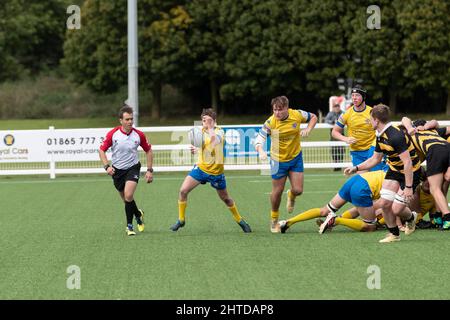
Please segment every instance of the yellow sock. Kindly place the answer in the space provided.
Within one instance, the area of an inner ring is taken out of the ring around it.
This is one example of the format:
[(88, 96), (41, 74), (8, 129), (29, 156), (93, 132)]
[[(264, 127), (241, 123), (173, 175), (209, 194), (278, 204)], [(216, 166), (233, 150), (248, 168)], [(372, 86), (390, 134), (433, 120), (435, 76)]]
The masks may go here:
[(335, 220), (335, 224), (338, 225), (343, 225), (348, 227), (352, 229), (357, 231), (361, 231), (364, 227), (365, 226), (365, 222), (359, 219), (349, 219), (337, 217)]
[(345, 211), (341, 216), (342, 218), (349, 219), (353, 219), (353, 217), (349, 210)]
[(378, 223), (384, 225), (385, 224), (385, 220), (383, 216), (382, 219), (381, 217), (378, 221)]
[(185, 213), (187, 205), (187, 202), (185, 201), (180, 201), (179, 199), (178, 203), (179, 213), (179, 220), (181, 221), (185, 221)]
[(308, 210), (294, 217), (287, 220), (287, 225), (290, 226), (298, 222), (313, 219), (319, 217), (320, 217), (320, 208), (314, 208), (309, 210)]
[(294, 200), (296, 199), (296, 195), (292, 194), (291, 190), (289, 189), (287, 193), (287, 195), (290, 200)]
[(238, 222), (240, 222), (242, 218), (234, 202), (233, 206), (227, 208), (231, 211), (231, 212), (235, 221)]
[(274, 220), (278, 220), (279, 218), (279, 211), (271, 211), (271, 219)]

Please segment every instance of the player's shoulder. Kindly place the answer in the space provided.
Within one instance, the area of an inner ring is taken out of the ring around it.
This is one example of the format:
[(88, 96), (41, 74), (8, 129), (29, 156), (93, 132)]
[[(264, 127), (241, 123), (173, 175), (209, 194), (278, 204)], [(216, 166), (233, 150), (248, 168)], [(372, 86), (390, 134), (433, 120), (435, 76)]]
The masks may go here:
[(112, 136), (113, 135), (117, 132), (119, 131), (120, 133), (120, 130), (121, 126), (117, 126), (113, 128), (108, 131), (106, 135), (108, 136)]
[(385, 130), (384, 134), (387, 139), (393, 143), (402, 142), (400, 141), (405, 141), (406, 138), (406, 134), (404, 133), (402, 129), (395, 125), (391, 125), (390, 127)]
[(145, 135), (144, 132), (138, 129), (133, 127), (132, 130), (139, 135)]
[(289, 116), (294, 118), (298, 120), (298, 119), (302, 120), (304, 119), (308, 119), (311, 117), (309, 112), (304, 110), (300, 108), (295, 108), (297, 109), (289, 109)]
[(347, 117), (354, 114), (355, 112), (353, 105), (351, 106), (345, 110), (344, 111), (341, 116), (343, 117)]
[(386, 129), (385, 132), (387, 135), (396, 136), (404, 136), (405, 134), (403, 130), (398, 126), (400, 125), (392, 125)]
[(275, 121), (274, 120), (274, 115), (272, 115), (264, 122), (264, 126), (269, 127), (267, 128), (272, 128), (272, 125), (273, 127)]
[(142, 142), (143, 141), (147, 141), (147, 138), (144, 132), (140, 130), (133, 127), (132, 129), (132, 133), (136, 134)]

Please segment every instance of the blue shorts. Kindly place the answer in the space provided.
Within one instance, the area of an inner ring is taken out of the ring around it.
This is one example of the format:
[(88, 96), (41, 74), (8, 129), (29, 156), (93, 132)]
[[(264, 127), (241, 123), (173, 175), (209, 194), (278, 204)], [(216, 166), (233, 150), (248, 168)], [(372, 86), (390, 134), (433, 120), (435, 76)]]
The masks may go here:
[(304, 170), (302, 152), (300, 152), (295, 158), (289, 161), (285, 162), (280, 162), (273, 160), (270, 161), (272, 179), (278, 180), (289, 175), (289, 171), (296, 172), (303, 172)]
[[(350, 151), (351, 159), (352, 157), (352, 162), (353, 166), (356, 166), (362, 163), (371, 157), (374, 153), (375, 148), (376, 147), (372, 146), (367, 150), (359, 151)], [(384, 158), (383, 157), (383, 161), (375, 166), (369, 171), (373, 171), (382, 170), (387, 171), (388, 166), (387, 165)]]
[(210, 183), (212, 187), (218, 190), (221, 190), (226, 189), (226, 182), (224, 174), (215, 175), (211, 175), (206, 173), (196, 166), (193, 168), (188, 175), (198, 181), (202, 184), (206, 184), (208, 182)]
[(373, 206), (372, 193), (367, 181), (359, 175), (355, 175), (347, 181), (341, 188), (338, 193), (341, 198), (351, 203), (356, 206), (361, 207), (369, 207)]

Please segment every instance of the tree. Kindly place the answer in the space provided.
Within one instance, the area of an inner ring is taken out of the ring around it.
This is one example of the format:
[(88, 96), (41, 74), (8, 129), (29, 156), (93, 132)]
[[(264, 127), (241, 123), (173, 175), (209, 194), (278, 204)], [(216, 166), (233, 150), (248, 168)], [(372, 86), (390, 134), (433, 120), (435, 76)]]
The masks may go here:
[[(141, 47), (142, 52), (141, 71), (143, 81), (150, 83), (152, 87), (153, 101), (151, 116), (154, 119), (159, 118), (161, 113), (161, 91), (163, 83), (179, 83), (188, 78), (190, 71), (190, 51), (187, 44), (186, 36), (186, 32), (192, 22), (192, 19), (183, 7), (173, 2), (174, 7), (168, 8), (168, 12), (161, 11), (158, 18), (150, 19), (143, 17), (139, 24), (142, 28)], [(153, 5), (149, 2), (144, 4), (142, 10), (149, 12), (150, 8), (146, 8), (146, 5)]]
[[(127, 83), (127, 7), (125, 1), (110, 1), (86, 0), (81, 10), (82, 16), (82, 29), (67, 31), (67, 39), (64, 46), (65, 57), (63, 63), (69, 69), (74, 82), (87, 84), (90, 88), (100, 92), (114, 92)], [(190, 20), (181, 7), (175, 7), (181, 1), (153, 0), (144, 0), (138, 2), (139, 78), (142, 87), (150, 88), (153, 94), (152, 118), (160, 117), (161, 101), (161, 84), (179, 78), (182, 60), (179, 59), (186, 50), (183, 41), (182, 33)]]
[(405, 0), (403, 1), (398, 1), (397, 5), (399, 12), (398, 19), (402, 33), (406, 36), (403, 41), (404, 47), (402, 54), (403, 57), (408, 59), (409, 63), (404, 65), (404, 75), (408, 79), (407, 86), (415, 89), (421, 87), (431, 94), (437, 95), (444, 90), (447, 92), (447, 104), (446, 109), (447, 115), (450, 115), (450, 5), (447, 1), (431, 0), (426, 0), (419, 2), (412, 0)]
[(115, 92), (122, 86), (126, 84), (127, 70), (127, 45), (126, 2), (119, 1), (117, 2), (108, 1), (86, 0), (81, 9), (81, 15), (82, 27), (78, 30), (68, 30), (66, 34), (66, 40), (64, 44), (64, 55), (63, 64), (69, 70), (72, 80), (81, 84), (86, 84), (92, 89), (99, 92)]
[(348, 8), (348, 4), (337, 1), (330, 0), (318, 1), (294, 0), (290, 7), (291, 17), (291, 27), (290, 37), (294, 44), (290, 49), (293, 61), (301, 73), (304, 73), (306, 84), (305, 89), (313, 93), (316, 97), (327, 98), (332, 94), (338, 90), (337, 78), (345, 73), (343, 66), (346, 56), (346, 48), (344, 40), (344, 34), (341, 23), (341, 20)]
[(396, 113), (397, 97), (399, 95), (407, 96), (412, 94), (412, 90), (405, 87), (406, 81), (403, 76), (403, 72), (404, 62), (401, 57), (403, 35), (399, 30), (397, 19), (397, 11), (392, 1), (388, 0), (382, 0), (377, 3), (380, 10), (380, 28), (370, 28), (367, 24), (374, 15), (379, 13), (374, 10), (367, 10), (373, 1), (365, 1), (364, 5), (359, 4), (347, 12), (347, 21), (351, 23), (345, 24), (346, 36), (348, 39), (348, 52), (351, 52), (351, 59), (347, 61), (346, 68), (353, 79), (358, 78), (363, 80), (364, 85), (368, 91), (371, 98), (382, 98), (386, 96), (386, 92), (389, 97), (389, 105), (393, 113)]
[(0, 70), (0, 80), (11, 79), (17, 79), (21, 74), (26, 73), (33, 74), (46, 68), (56, 66), (62, 56), (62, 47), (65, 24), (61, 14), (66, 11), (62, 0), (50, 0), (29, 2), (24, 0), (3, 0), (0, 9), (0, 62), (2, 66)]
[(221, 96), (226, 100), (246, 97), (247, 100), (256, 100), (261, 97), (274, 94), (282, 91), (288, 93), (294, 91), (300, 87), (301, 79), (295, 75), (297, 69), (289, 54), (295, 45), (289, 32), (290, 17), (285, 13), (288, 9), (289, 1), (274, 0), (258, 2), (250, 0), (245, 0), (229, 6), (226, 11), (222, 10), (222, 16), (221, 21), (227, 26), (224, 30), (224, 41), (226, 45), (224, 67), (227, 79), (220, 89)]
[(232, 0), (195, 0), (187, 3), (186, 10), (192, 19), (188, 37), (188, 45), (190, 49), (195, 76), (202, 79), (208, 79), (211, 98), (211, 105), (216, 111), (219, 106), (219, 89), (221, 84), (225, 77), (224, 66), (225, 46), (223, 36), (223, 24), (221, 20), (224, 14), (223, 10), (231, 5)]

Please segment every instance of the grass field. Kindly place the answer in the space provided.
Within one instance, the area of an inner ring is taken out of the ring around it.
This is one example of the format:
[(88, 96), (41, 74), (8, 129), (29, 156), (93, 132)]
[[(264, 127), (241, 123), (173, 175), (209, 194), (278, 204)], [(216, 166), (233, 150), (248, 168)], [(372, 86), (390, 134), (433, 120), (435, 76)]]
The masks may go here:
[[(46, 178), (30, 177), (1, 178), (2, 198), (1, 232), (0, 299), (294, 299), (450, 299), (450, 285), (444, 276), (450, 261), (447, 249), (450, 245), (450, 234), (431, 230), (418, 230), (410, 236), (402, 236), (402, 242), (381, 245), (377, 241), (384, 236), (384, 231), (367, 234), (355, 232), (341, 227), (323, 235), (318, 234), (314, 221), (295, 224), (286, 234), (271, 234), (269, 230), (269, 205), (268, 194), (271, 190), (270, 178), (254, 172), (228, 172), (227, 179), (229, 191), (254, 232), (245, 235), (210, 186), (200, 186), (190, 196), (187, 211), (187, 225), (176, 234), (168, 229), (177, 220), (177, 192), (185, 174), (157, 174), (153, 184), (147, 185), (141, 182), (136, 193), (137, 204), (146, 212), (146, 231), (134, 237), (126, 237), (123, 207), (109, 177), (102, 176), (60, 177), (53, 181)], [(340, 173), (306, 170), (305, 193), (297, 203), (295, 213), (325, 204), (336, 192), (345, 179)], [(67, 267), (77, 265), (81, 271), (81, 290), (68, 290), (65, 284), (68, 278)], [(368, 267), (377, 265), (381, 272), (381, 289), (367, 289)], [(281, 217), (288, 217), (284, 207), (284, 195)]]

